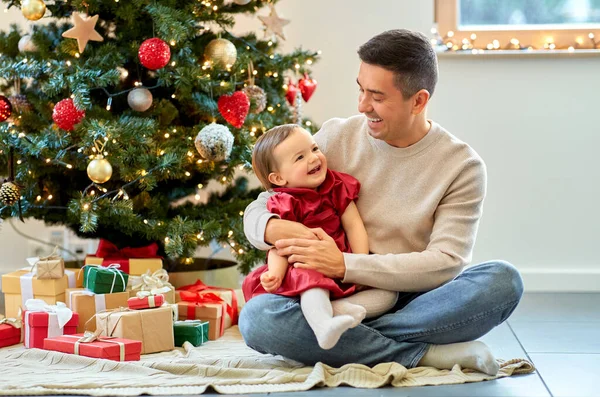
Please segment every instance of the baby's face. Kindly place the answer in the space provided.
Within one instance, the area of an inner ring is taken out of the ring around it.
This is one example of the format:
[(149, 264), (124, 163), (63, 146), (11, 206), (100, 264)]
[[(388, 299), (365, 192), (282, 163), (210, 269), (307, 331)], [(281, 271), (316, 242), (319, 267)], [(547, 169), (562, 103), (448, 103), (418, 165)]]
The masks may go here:
[(316, 188), (322, 184), (326, 178), (327, 162), (325, 155), (319, 149), (311, 134), (302, 128), (298, 128), (276, 147), (273, 154), (278, 165), (278, 173), (281, 183), (277, 184), (282, 187), (299, 188)]

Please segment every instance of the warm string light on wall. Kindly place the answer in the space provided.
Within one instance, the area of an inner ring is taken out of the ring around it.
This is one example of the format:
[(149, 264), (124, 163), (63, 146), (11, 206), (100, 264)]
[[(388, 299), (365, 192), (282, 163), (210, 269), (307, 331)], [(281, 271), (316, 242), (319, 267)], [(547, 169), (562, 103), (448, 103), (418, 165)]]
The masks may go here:
[[(521, 43), (519, 39), (514, 36), (507, 44), (503, 45), (496, 39), (482, 46), (476, 44), (477, 37), (477, 33), (471, 33), (468, 38), (464, 38), (461, 40), (456, 39), (454, 31), (448, 31), (443, 37), (436, 27), (432, 27), (431, 34), (435, 37), (431, 38), (431, 42), (438, 52), (470, 52), (473, 54), (482, 54), (486, 51), (505, 51), (509, 50), (526, 51), (543, 51), (566, 50), (570, 52), (574, 52), (581, 49), (600, 49), (600, 40), (596, 40), (595, 34), (591, 31), (587, 36), (587, 40), (582, 37), (578, 36), (574, 38), (572, 45), (559, 47), (554, 42), (553, 36), (547, 37), (543, 47), (537, 47), (527, 44)], [(588, 46), (584, 45), (586, 41), (592, 43)]]

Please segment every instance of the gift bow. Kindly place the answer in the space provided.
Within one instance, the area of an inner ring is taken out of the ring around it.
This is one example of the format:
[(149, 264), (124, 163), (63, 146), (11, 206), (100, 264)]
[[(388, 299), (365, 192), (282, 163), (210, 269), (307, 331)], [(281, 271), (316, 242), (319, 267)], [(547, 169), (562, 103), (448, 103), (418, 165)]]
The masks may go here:
[(33, 312), (38, 312), (55, 313), (57, 317), (59, 328), (64, 328), (65, 324), (69, 322), (72, 318), (73, 314), (72, 310), (67, 307), (65, 303), (59, 302), (55, 305), (48, 305), (45, 301), (38, 299), (28, 299), (25, 304), (26, 311)]
[(149, 291), (144, 290), (136, 292), (136, 297), (140, 299), (142, 299), (146, 297), (153, 297), (157, 295), (162, 295), (172, 290), (168, 287), (163, 287), (161, 288), (153, 289)]
[(108, 258), (153, 258), (160, 257), (157, 255), (158, 249), (158, 244), (154, 242), (146, 246), (134, 248), (130, 247), (127, 247), (120, 249), (114, 244), (107, 240), (101, 239), (98, 247), (95, 256), (107, 259)]
[(100, 337), (101, 333), (101, 329), (97, 329), (95, 332), (85, 331), (82, 337), (71, 335), (63, 335), (71, 338), (79, 338), (75, 342), (73, 355), (80, 355), (79, 351), (79, 347), (80, 343), (91, 343), (95, 341), (105, 342), (118, 344), (120, 348), (120, 353), (119, 355), (120, 361), (125, 361), (125, 346), (123, 342), (121, 342), (110, 340), (114, 337)]
[(22, 320), (19, 318), (3, 318), (1, 319), (0, 320), (0, 325), (3, 324), (7, 324), (12, 326), (15, 328), (21, 328), (22, 326)]
[[(195, 284), (190, 285), (178, 288), (177, 290), (180, 291), (180, 294), (184, 292), (192, 292), (197, 294), (204, 291), (231, 291), (232, 297), (232, 305), (227, 304), (227, 311), (232, 321), (232, 325), (235, 325), (237, 323), (238, 313), (238, 308), (237, 295), (233, 289), (224, 288), (209, 286), (205, 284), (200, 280), (198, 279)], [(205, 292), (201, 295), (207, 295)]]
[[(140, 289), (140, 291), (150, 291), (162, 289), (165, 292), (158, 292), (161, 293), (165, 293), (175, 289), (172, 284), (169, 283), (169, 277), (167, 271), (164, 269), (159, 269), (151, 275), (149, 270), (144, 274), (140, 276), (141, 283), (137, 284), (132, 287), (133, 290)], [(164, 288), (168, 288), (165, 291)]]

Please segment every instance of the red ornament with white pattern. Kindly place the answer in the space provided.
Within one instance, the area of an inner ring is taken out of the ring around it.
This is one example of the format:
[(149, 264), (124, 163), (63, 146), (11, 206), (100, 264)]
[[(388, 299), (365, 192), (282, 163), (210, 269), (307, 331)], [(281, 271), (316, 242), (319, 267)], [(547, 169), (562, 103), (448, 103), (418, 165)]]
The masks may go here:
[(228, 123), (237, 128), (241, 128), (249, 111), (250, 106), (250, 102), (246, 94), (241, 91), (237, 91), (230, 95), (224, 95), (220, 97), (217, 103), (219, 111), (223, 117)]
[(85, 116), (85, 111), (77, 109), (73, 102), (72, 98), (68, 98), (60, 101), (55, 105), (53, 110), (52, 117), (57, 126), (67, 131), (72, 131), (75, 125), (81, 122)]
[(5, 120), (9, 119), (12, 113), (12, 106), (8, 98), (2, 95), (0, 95), (0, 122), (7, 121)]
[(158, 38), (152, 38), (144, 41), (139, 47), (138, 54), (141, 64), (148, 69), (153, 70), (161, 69), (167, 65), (170, 59), (170, 47), (166, 42)]

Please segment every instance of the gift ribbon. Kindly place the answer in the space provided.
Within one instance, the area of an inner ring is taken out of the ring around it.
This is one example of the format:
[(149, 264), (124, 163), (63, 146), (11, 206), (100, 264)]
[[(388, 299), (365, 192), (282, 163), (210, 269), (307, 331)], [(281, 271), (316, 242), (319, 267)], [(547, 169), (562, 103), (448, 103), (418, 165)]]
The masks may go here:
[(95, 256), (103, 259), (102, 266), (106, 266), (106, 264), (118, 263), (121, 267), (121, 268), (125, 273), (129, 273), (129, 259), (146, 258), (162, 258), (157, 255), (158, 249), (158, 244), (154, 242), (146, 246), (134, 248), (130, 247), (119, 249), (116, 245), (109, 241), (101, 238)]
[(227, 306), (227, 314), (229, 314), (233, 325), (237, 325), (238, 313), (238, 307), (237, 296), (234, 290), (232, 289), (210, 286), (204, 284), (201, 280), (197, 280), (195, 284), (190, 285), (178, 288), (177, 291), (186, 291), (199, 293), (200, 292), (213, 290), (214, 291), (230, 291), (232, 295), (232, 304)]
[(155, 289), (151, 291), (140, 291), (136, 293), (136, 297), (141, 300), (145, 298), (147, 298), (148, 306), (149, 308), (153, 308), (157, 306), (156, 301), (156, 296), (160, 295), (161, 296), (162, 296), (164, 301), (164, 296), (163, 294), (170, 291), (170, 288), (166, 287), (164, 287), (159, 289)]
[(19, 318), (4, 318), (0, 319), (0, 325), (2, 324), (6, 324), (10, 325), (15, 328), (22, 328), (22, 320)]
[(83, 336), (69, 335), (64, 335), (64, 337), (77, 338), (77, 340), (74, 345), (74, 350), (73, 354), (80, 355), (79, 349), (80, 343), (91, 343), (97, 341), (101, 342), (114, 343), (119, 345), (120, 349), (120, 361), (125, 361), (125, 343), (112, 340), (109, 340), (113, 337), (100, 337), (101, 330), (97, 330), (96, 332), (86, 331)]
[[(165, 269), (160, 269), (151, 274), (149, 270), (144, 274), (140, 276), (140, 283), (132, 286), (132, 290), (151, 291), (161, 290), (164, 292), (158, 292), (163, 294), (175, 289), (173, 285), (169, 283), (169, 278), (168, 274)], [(166, 290), (163, 288), (167, 288)]]
[(203, 307), (205, 303), (219, 304), (223, 307), (223, 312), (221, 317), (220, 330), (220, 336), (222, 336), (224, 332), (225, 318), (225, 314), (230, 312), (228, 311), (232, 307), (226, 303), (221, 297), (213, 293), (207, 293), (199, 294), (195, 292), (185, 291), (180, 291), (180, 296), (181, 300), (187, 302), (194, 303), (194, 305), (187, 305), (187, 319), (195, 318), (195, 311), (196, 307)]
[(84, 278), (86, 282), (84, 287), (90, 289), (88, 288), (89, 278), (89, 271), (94, 267), (104, 270), (107, 270), (113, 273), (113, 278), (111, 287), (109, 293), (113, 293), (117, 275), (121, 278), (122, 284), (125, 288), (127, 284), (125, 281), (121, 271), (120, 271), (120, 264), (114, 264), (110, 265), (106, 267), (94, 264), (84, 266), (84, 270), (87, 268)]
[(44, 312), (48, 314), (48, 338), (62, 335), (64, 330), (64, 326), (72, 319), (73, 313), (63, 302), (59, 302), (55, 305), (49, 305), (41, 299), (28, 299), (25, 304), (26, 311), (25, 314), (25, 347), (29, 348), (31, 344), (30, 339), (30, 318), (34, 312), (35, 313)]
[(27, 273), (20, 276), (20, 284), (21, 290), (22, 306), (24, 306), (27, 301), (34, 298), (33, 291), (33, 273)]
[(76, 288), (76, 276), (74, 271), (68, 270), (65, 269), (64, 272), (67, 275), (68, 279), (68, 288)]

